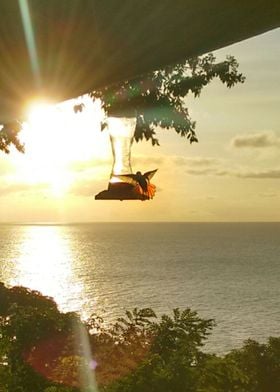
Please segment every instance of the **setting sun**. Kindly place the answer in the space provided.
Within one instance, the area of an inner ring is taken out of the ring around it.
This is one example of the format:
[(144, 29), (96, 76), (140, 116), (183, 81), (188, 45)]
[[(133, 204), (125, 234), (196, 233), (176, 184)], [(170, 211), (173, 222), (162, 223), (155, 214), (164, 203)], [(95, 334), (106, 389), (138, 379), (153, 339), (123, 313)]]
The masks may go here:
[(98, 105), (92, 103), (91, 99), (82, 99), (85, 103), (85, 107), (82, 113), (74, 113), (73, 108), (75, 101), (68, 101), (58, 105), (52, 105), (45, 102), (35, 102), (30, 105), (27, 111), (27, 119), (24, 124), (21, 137), (25, 147), (24, 161), (19, 157), (20, 163), (19, 168), (23, 180), (30, 184), (47, 184), (50, 190), (51, 195), (55, 197), (62, 197), (75, 180), (73, 173), (71, 171), (71, 164), (79, 162), (80, 163), (94, 159), (105, 159), (109, 151), (109, 145), (107, 137), (100, 132), (100, 121), (102, 113)]

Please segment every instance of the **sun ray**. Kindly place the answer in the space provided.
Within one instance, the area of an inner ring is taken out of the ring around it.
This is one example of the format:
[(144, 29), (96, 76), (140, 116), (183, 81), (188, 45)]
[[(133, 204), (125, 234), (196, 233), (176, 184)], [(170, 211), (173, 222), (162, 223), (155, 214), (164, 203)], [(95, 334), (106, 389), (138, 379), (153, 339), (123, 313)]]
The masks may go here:
[(32, 70), (36, 80), (36, 81), (39, 86), (40, 80), (40, 70), (35, 41), (33, 29), (30, 14), (29, 8), (27, 0), (19, 0), (19, 4), (21, 15), (24, 32), (27, 46), (31, 64)]

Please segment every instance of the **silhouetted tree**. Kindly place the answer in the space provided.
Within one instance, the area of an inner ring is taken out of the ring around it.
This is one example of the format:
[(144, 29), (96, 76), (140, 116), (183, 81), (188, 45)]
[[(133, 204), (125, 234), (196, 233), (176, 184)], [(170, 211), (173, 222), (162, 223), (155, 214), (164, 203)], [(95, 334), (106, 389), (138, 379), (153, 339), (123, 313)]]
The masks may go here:
[[(86, 323), (82, 323), (78, 316), (73, 313), (61, 313), (53, 300), (38, 293), (21, 287), (8, 289), (0, 282), (0, 392), (29, 392), (33, 391), (52, 392), (67, 392), (92, 391), (91, 386), (81, 382), (80, 374), (85, 371), (92, 372), (94, 368), (96, 378), (100, 392), (270, 392), (280, 391), (280, 338), (270, 338), (265, 345), (249, 339), (240, 349), (236, 349), (223, 356), (207, 353), (202, 350), (203, 345), (214, 325), (213, 319), (201, 319), (196, 312), (189, 309), (182, 310), (174, 309), (172, 315), (162, 315), (159, 319), (151, 308), (129, 310), (112, 325), (106, 324), (101, 318), (94, 314)], [(81, 340), (81, 330), (87, 339), (88, 344), (87, 351), (92, 353), (91, 362), (85, 353)]]
[(233, 351), (227, 355), (228, 360), (232, 361), (239, 370), (246, 374), (248, 387), (245, 391), (256, 392), (276, 392), (280, 390), (280, 339), (278, 338), (270, 337), (267, 344), (262, 344), (251, 339), (246, 341), (241, 349)]

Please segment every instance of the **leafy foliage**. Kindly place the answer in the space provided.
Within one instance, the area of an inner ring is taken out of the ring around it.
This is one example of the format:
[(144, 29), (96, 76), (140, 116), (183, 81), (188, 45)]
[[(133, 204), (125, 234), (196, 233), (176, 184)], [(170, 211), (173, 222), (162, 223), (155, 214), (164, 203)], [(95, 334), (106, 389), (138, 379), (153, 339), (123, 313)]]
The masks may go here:
[(280, 390), (280, 338), (270, 338), (265, 345), (249, 339), (242, 348), (233, 350), (222, 357), (202, 351), (203, 344), (214, 326), (214, 320), (201, 319), (195, 311), (174, 309), (172, 315), (162, 315), (159, 319), (151, 308), (129, 310), (112, 325), (107, 325), (102, 318), (94, 314), (85, 324), (73, 313), (61, 313), (53, 300), (38, 293), (21, 287), (7, 288), (0, 282), (0, 391), (7, 392), (73, 392), (95, 390), (84, 375), (95, 376), (100, 392), (264, 392), (275, 392)]
[(18, 133), (19, 133), (22, 127), (22, 124), (18, 121), (13, 121), (11, 122), (3, 125), (1, 129), (0, 130), (0, 150), (4, 151), (5, 153), (9, 153), (10, 151), (10, 145), (14, 145), (18, 151), (23, 152), (24, 152), (24, 147), (20, 141), (18, 137)]
[[(224, 62), (218, 62), (212, 53), (201, 57), (190, 58), (186, 62), (155, 71), (141, 77), (97, 90), (91, 91), (90, 96), (94, 99), (101, 99), (103, 109), (110, 115), (136, 116), (137, 120), (134, 138), (138, 142), (144, 139), (152, 141), (152, 145), (160, 145), (156, 135), (156, 127), (167, 129), (174, 129), (180, 136), (185, 137), (192, 143), (198, 141), (195, 131), (196, 122), (192, 120), (186, 106), (186, 97), (190, 93), (198, 97), (204, 87), (208, 85), (214, 78), (218, 78), (224, 84), (230, 88), (239, 83), (243, 83), (245, 79), (243, 75), (238, 72), (238, 63), (234, 57), (228, 56)], [(20, 152), (24, 152), (24, 147), (18, 138), (18, 134), (22, 126), (18, 120), (2, 125), (0, 132), (0, 150), (9, 153), (12, 145)], [(73, 109), (77, 113), (83, 110), (84, 104), (76, 104)], [(106, 121), (101, 124), (102, 131), (106, 126)]]
[(243, 347), (239, 350), (234, 350), (226, 356), (231, 361), (241, 370), (246, 374), (249, 387), (246, 391), (259, 392), (265, 391), (276, 392), (280, 390), (280, 339), (278, 338), (270, 337), (267, 344), (262, 344), (250, 339), (246, 341)]
[[(40, 346), (45, 349), (45, 355), (43, 360), (37, 362), (36, 369), (48, 369), (52, 363), (51, 344), (47, 345), (43, 343), (49, 340), (59, 342), (58, 337), (63, 335), (71, 330), (72, 319), (77, 317), (72, 314), (63, 314), (59, 312), (55, 303), (52, 299), (43, 296), (39, 293), (28, 290), (21, 287), (16, 287), (8, 289), (2, 284), (0, 284), (0, 334), (1, 338), (0, 349), (0, 376), (5, 375), (1, 380), (4, 391), (19, 392), (42, 391), (50, 385), (46, 377), (30, 365), (32, 358)], [(73, 390), (67, 388), (67, 392)], [(64, 391), (64, 388), (58, 391)]]
[(89, 95), (95, 99), (101, 99), (103, 109), (109, 115), (137, 116), (137, 122), (134, 137), (137, 142), (144, 139), (151, 140), (153, 145), (159, 145), (155, 130), (157, 126), (166, 129), (174, 129), (179, 136), (186, 137), (192, 143), (198, 141), (195, 131), (195, 123), (190, 117), (189, 112), (186, 106), (186, 97), (190, 92), (195, 97), (199, 97), (203, 88), (209, 84), (216, 77), (229, 88), (233, 87), (236, 83), (243, 83), (245, 79), (243, 75), (238, 72), (238, 63), (234, 57), (228, 56), (225, 61), (217, 62), (215, 56), (211, 53), (205, 56), (190, 58), (185, 62), (156, 71), (140, 77), (133, 80), (127, 81), (98, 90), (92, 91)]

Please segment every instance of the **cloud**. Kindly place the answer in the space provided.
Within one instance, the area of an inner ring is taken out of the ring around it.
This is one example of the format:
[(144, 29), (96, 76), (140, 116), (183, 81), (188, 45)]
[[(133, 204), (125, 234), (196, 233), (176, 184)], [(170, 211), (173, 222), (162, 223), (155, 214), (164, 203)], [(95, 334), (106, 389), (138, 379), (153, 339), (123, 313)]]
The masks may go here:
[(238, 135), (234, 137), (231, 141), (231, 146), (235, 148), (250, 148), (257, 149), (275, 147), (280, 147), (280, 137), (277, 136), (274, 132), (268, 131), (264, 131), (258, 133), (243, 135)]
[(106, 181), (86, 178), (74, 183), (68, 191), (68, 193), (77, 196), (90, 197), (94, 197), (94, 195), (107, 187), (107, 183)]
[(107, 166), (111, 164), (112, 164), (112, 160), (110, 160), (106, 158), (102, 159), (103, 158), (94, 158), (96, 159), (92, 159), (83, 161), (75, 161), (68, 164), (67, 168), (72, 171), (77, 172), (81, 172), (85, 171), (89, 169), (94, 169), (98, 168), (102, 166)]
[[(193, 169), (203, 169), (220, 165), (222, 161), (216, 158), (210, 157), (195, 157), (191, 158), (182, 156), (173, 156), (169, 157), (164, 155), (147, 156), (138, 154), (132, 157), (132, 166), (135, 172), (136, 171), (135, 167), (140, 167), (140, 171), (150, 170), (154, 168), (161, 167), (165, 164), (169, 166), (173, 165), (182, 167), (184, 166), (189, 167)], [(112, 167), (112, 159), (93, 159), (86, 161), (79, 161), (73, 162), (67, 166), (71, 171), (78, 172), (83, 172), (86, 174), (89, 170), (93, 171), (102, 166), (105, 171)], [(199, 171), (196, 172), (199, 174)]]
[(217, 173), (217, 171), (212, 169), (206, 168), (202, 168), (204, 169), (187, 169), (186, 172), (191, 175), (197, 176), (210, 175), (216, 175)]
[(173, 165), (179, 166), (181, 168), (185, 168), (185, 172), (190, 175), (198, 176), (221, 175), (224, 164), (224, 160), (213, 157), (200, 157), (202, 156), (192, 157), (174, 156), (170, 158)]
[(197, 157), (187, 158), (178, 156), (173, 158), (173, 162), (177, 165), (182, 166), (186, 166), (185, 172), (191, 175), (198, 176), (210, 176), (208, 175), (217, 176), (227, 176), (232, 175), (232, 170), (225, 169), (226, 162), (224, 160), (212, 157)]
[(280, 169), (271, 169), (255, 171), (251, 170), (237, 169), (239, 170), (233, 169), (228, 169), (222, 170), (218, 168), (205, 168), (201, 169), (187, 169), (186, 172), (191, 175), (198, 176), (208, 175), (222, 177), (234, 177), (246, 179), (280, 179)]
[(48, 189), (48, 185), (44, 183), (33, 185), (35, 184), (19, 183), (12, 183), (8, 184), (1, 184), (0, 189), (0, 197), (3, 196), (14, 193), (22, 193), (31, 191), (33, 192), (42, 191)]
[(138, 165), (142, 166), (142, 165), (146, 166), (161, 165), (168, 159), (165, 156), (161, 155), (153, 156), (135, 155), (134, 155), (132, 159), (133, 166), (137, 166)]
[(208, 175), (222, 177), (231, 176), (238, 177), (242, 177), (242, 174), (246, 174), (244, 173), (228, 169), (212, 168), (204, 168), (202, 169), (187, 169), (186, 172), (191, 175), (197, 176), (201, 176), (205, 175), (210, 176)]
[(198, 157), (188, 158), (180, 156), (175, 156), (172, 160), (175, 165), (182, 166), (202, 167), (216, 166), (222, 162), (219, 159), (211, 157)]
[(262, 179), (280, 179), (280, 169), (269, 169), (271, 170), (255, 171), (241, 172), (236, 174), (238, 177), (243, 178)]
[(264, 193), (260, 193), (259, 196), (263, 198), (274, 198), (278, 196), (278, 194), (273, 192), (262, 192)]

